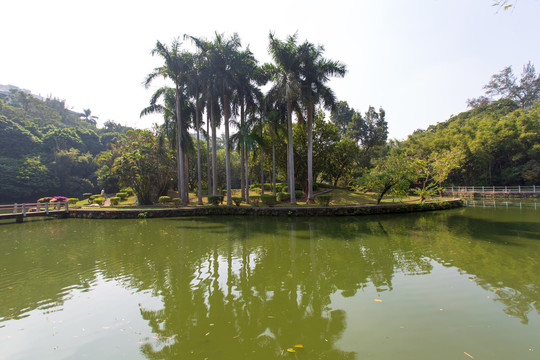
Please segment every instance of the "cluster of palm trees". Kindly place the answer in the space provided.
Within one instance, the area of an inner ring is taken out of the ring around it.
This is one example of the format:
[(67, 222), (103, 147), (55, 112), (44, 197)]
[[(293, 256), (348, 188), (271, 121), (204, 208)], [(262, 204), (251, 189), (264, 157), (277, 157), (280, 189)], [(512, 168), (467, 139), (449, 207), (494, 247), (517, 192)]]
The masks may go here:
[[(288, 129), (287, 142), (288, 155), (287, 174), (291, 205), (296, 203), (292, 129), (292, 117), (294, 112), (300, 124), (307, 122), (308, 142), (308, 181), (307, 192), (308, 202), (313, 202), (312, 157), (312, 127), (315, 107), (319, 104), (331, 109), (336, 101), (334, 93), (326, 84), (331, 76), (344, 76), (347, 68), (339, 62), (323, 58), (324, 47), (307, 42), (299, 43), (296, 34), (288, 37), (283, 42), (270, 32), (268, 48), (274, 63), (259, 66), (249, 47), (243, 49), (238, 35), (227, 36), (217, 33), (212, 41), (184, 34), (184, 40), (195, 44), (196, 52), (181, 49), (182, 44), (177, 38), (170, 47), (158, 41), (151, 54), (162, 58), (163, 64), (155, 69), (147, 76), (144, 85), (148, 88), (156, 77), (172, 80), (174, 88), (162, 87), (153, 94), (149, 106), (141, 112), (141, 116), (151, 113), (162, 113), (165, 120), (164, 127), (172, 132), (178, 155), (178, 193), (182, 204), (188, 203), (186, 154), (188, 150), (197, 147), (198, 204), (202, 204), (200, 146), (200, 133), (203, 122), (203, 114), (206, 114), (206, 134), (207, 148), (212, 149), (212, 157), (208, 161), (208, 194), (217, 195), (217, 182), (216, 133), (218, 126), (223, 125), (225, 142), (226, 196), (228, 206), (232, 204), (230, 162), (230, 149), (235, 144), (241, 155), (241, 166), (243, 170), (241, 176), (242, 196), (245, 200), (248, 196), (248, 156), (264, 127), (269, 128), (276, 134), (279, 123), (286, 120)], [(271, 86), (267, 94), (263, 94), (260, 87), (270, 82)], [(188, 132), (191, 127), (196, 131), (196, 145)], [(231, 123), (239, 130), (230, 136)], [(275, 165), (273, 179), (275, 194)]]

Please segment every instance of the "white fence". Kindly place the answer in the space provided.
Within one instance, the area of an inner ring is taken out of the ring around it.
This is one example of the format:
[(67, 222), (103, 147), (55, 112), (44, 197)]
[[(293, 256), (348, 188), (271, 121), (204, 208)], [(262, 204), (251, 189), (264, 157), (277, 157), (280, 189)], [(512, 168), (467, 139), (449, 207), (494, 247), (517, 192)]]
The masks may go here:
[(540, 187), (534, 186), (462, 186), (446, 187), (444, 188), (445, 192), (460, 193), (467, 193), (471, 192), (482, 193), (535, 193), (540, 192)]

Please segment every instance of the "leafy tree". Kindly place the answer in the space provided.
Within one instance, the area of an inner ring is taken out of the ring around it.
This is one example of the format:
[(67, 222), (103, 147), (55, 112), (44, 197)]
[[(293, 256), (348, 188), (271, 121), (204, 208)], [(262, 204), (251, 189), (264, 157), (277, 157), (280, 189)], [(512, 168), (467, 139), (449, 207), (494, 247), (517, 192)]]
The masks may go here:
[(330, 155), (329, 164), (328, 162), (324, 172), (326, 176), (332, 180), (334, 188), (336, 188), (339, 180), (351, 173), (356, 159), (360, 150), (359, 146), (353, 140), (347, 139), (349, 140), (342, 140), (335, 144), (329, 151)]
[(348, 126), (351, 122), (356, 112), (354, 109), (350, 108), (346, 101), (340, 101), (336, 103), (336, 104), (330, 115), (330, 121), (335, 124), (338, 128), (341, 136), (343, 138), (345, 137)]
[(0, 115), (0, 133), (2, 134), (0, 137), (0, 156), (19, 157), (37, 151), (41, 145), (40, 139), (35, 136), (23, 127), (20, 125), (8, 119), (4, 116)]
[[(524, 66), (522, 74), (519, 81), (513, 73), (511, 66), (506, 67), (497, 74), (493, 75), (489, 83), (485, 85), (486, 95), (496, 97), (507, 98), (516, 102), (523, 108), (530, 108), (536, 100), (540, 98), (540, 75), (537, 76), (534, 65), (530, 62)], [(489, 102), (488, 98), (482, 96), (476, 99), (469, 99), (467, 102), (469, 107), (475, 107)]]
[(392, 154), (377, 162), (376, 166), (366, 175), (360, 179), (360, 183), (366, 188), (377, 193), (377, 204), (379, 204), (383, 197), (390, 192), (400, 195), (405, 194), (409, 187), (411, 182), (416, 181), (418, 177), (418, 164), (415, 159), (405, 154)]
[(171, 170), (173, 167), (172, 158), (168, 144), (164, 137), (158, 138), (155, 131), (143, 130), (128, 131), (128, 133), (117, 145), (120, 156), (115, 159), (112, 172), (118, 175), (121, 185), (130, 186), (134, 189), (140, 205), (149, 205), (156, 201), (160, 195), (165, 194), (169, 186), (169, 181), (173, 174)]

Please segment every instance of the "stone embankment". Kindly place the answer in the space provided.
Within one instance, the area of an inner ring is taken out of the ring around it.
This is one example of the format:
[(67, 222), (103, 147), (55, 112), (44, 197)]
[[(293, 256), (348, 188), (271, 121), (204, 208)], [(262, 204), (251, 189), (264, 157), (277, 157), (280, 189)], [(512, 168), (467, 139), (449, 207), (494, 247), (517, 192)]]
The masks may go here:
[(245, 216), (280, 216), (303, 217), (328, 216), (351, 216), (406, 213), (451, 209), (464, 206), (460, 199), (455, 199), (438, 202), (427, 202), (420, 204), (406, 204), (404, 203), (394, 204), (355, 206), (304, 207), (274, 207), (222, 206), (209, 206), (190, 208), (176, 208), (115, 210), (93, 209), (89, 210), (85, 209), (74, 209), (70, 211), (68, 216), (72, 218), (117, 219), (151, 218), (174, 217), (205, 216), (218, 216), (222, 215)]

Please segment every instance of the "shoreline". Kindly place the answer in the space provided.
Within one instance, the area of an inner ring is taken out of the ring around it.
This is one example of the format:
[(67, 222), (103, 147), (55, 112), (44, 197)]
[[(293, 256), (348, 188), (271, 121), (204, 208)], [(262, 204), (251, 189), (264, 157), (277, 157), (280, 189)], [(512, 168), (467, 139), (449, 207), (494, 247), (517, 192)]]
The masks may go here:
[(460, 199), (454, 199), (437, 202), (428, 202), (412, 204), (405, 204), (401, 203), (395, 204), (349, 206), (309, 207), (242, 207), (222, 205), (218, 206), (208, 206), (196, 208), (189, 208), (137, 209), (120, 210), (88, 209), (71, 209), (64, 217), (75, 218), (98, 219), (125, 219), (179, 217), (204, 216), (271, 216), (308, 217), (331, 216), (359, 216), (366, 215), (407, 213), (453, 209), (463, 207), (465, 203)]

